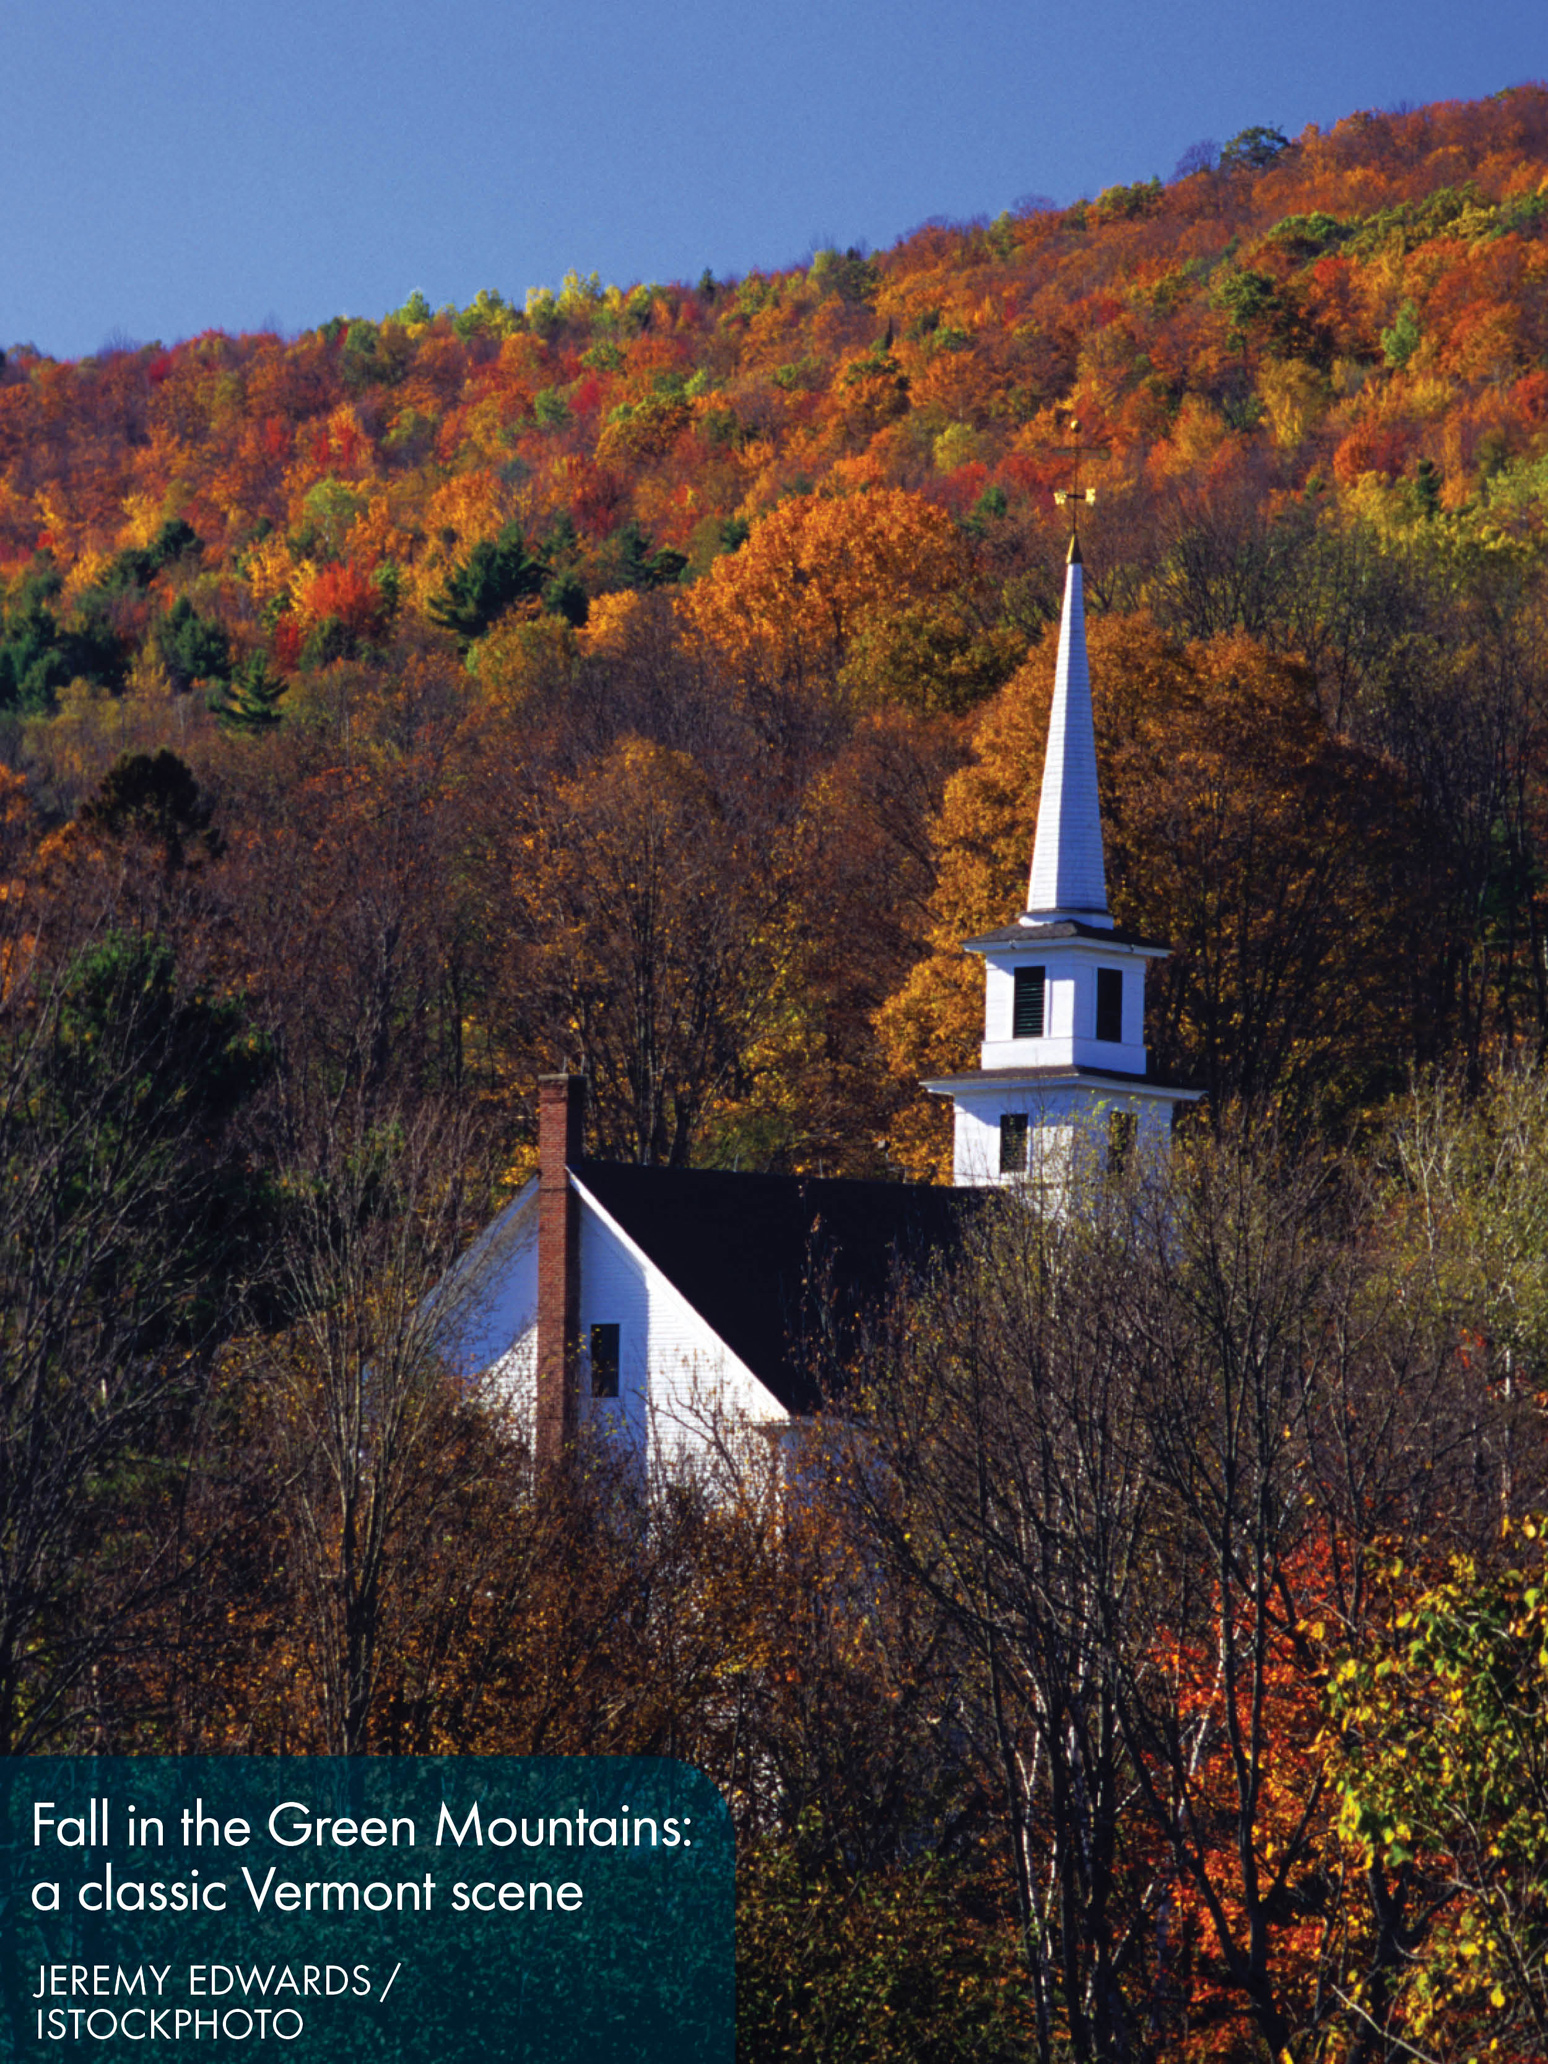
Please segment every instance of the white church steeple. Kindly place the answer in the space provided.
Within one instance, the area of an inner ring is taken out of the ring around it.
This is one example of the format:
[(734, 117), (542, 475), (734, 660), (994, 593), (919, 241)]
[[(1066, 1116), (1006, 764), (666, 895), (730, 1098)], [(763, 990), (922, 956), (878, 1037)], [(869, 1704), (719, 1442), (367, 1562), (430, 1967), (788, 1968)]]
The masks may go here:
[(1094, 727), (1084, 624), (1083, 571), (1078, 535), (1072, 531), (1052, 705), (1026, 911), (1011, 924), (963, 945), (986, 961), (985, 1025), (978, 1070), (925, 1083), (927, 1090), (952, 1097), (955, 1109), (954, 1179), (958, 1185), (1032, 1184), (1057, 1207), (1078, 1163), (1164, 1149), (1176, 1105), (1197, 1100), (1199, 1092), (1151, 1076), (1143, 1029), (1145, 963), (1168, 955), (1166, 946), (1118, 929), (1108, 909)]
[(1068, 917), (1109, 927), (1093, 716), (1087, 656), (1083, 598), (1083, 565), (1078, 536), (1074, 535), (1069, 550), (1050, 729), (1042, 781), (1028, 899), (1028, 915), (1044, 922)]

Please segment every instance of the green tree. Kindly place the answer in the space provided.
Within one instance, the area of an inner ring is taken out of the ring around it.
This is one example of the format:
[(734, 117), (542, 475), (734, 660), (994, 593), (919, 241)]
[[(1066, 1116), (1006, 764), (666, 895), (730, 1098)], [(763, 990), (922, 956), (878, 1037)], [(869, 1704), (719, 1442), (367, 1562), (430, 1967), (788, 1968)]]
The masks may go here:
[(106, 619), (98, 597), (84, 596), (73, 623), (65, 625), (53, 606), (62, 591), (63, 581), (51, 558), (41, 554), (17, 583), (0, 620), (0, 709), (14, 707), (35, 715), (51, 711), (57, 691), (77, 676), (105, 685), (117, 685), (123, 678), (125, 646)]
[(546, 563), (529, 552), (518, 524), (507, 525), (495, 540), (480, 542), (429, 601), (428, 612), (433, 620), (452, 632), (463, 652), (519, 600), (540, 595), (550, 571)]
[(544, 607), (551, 613), (562, 617), (573, 626), (579, 628), (586, 623), (589, 612), (589, 598), (585, 587), (579, 576), (571, 570), (558, 574), (545, 585), (542, 596)]
[(151, 545), (144, 547), (127, 547), (115, 556), (97, 584), (108, 596), (144, 589), (164, 567), (201, 550), (203, 541), (183, 518), (172, 518), (163, 523)]
[(852, 246), (842, 253), (833, 247), (827, 247), (815, 253), (810, 270), (810, 279), (821, 295), (835, 294), (848, 304), (862, 305), (874, 300), (880, 285), (880, 268), (858, 247)]
[(227, 730), (253, 735), (273, 730), (284, 720), (279, 705), (288, 685), (270, 670), (265, 655), (258, 653), (234, 667), (228, 686), (210, 696), (208, 706)]
[(1422, 340), (1417, 308), (1411, 300), (1405, 300), (1398, 311), (1392, 326), (1379, 334), (1386, 365), (1395, 370), (1401, 370), (1412, 357)]
[(231, 663), (229, 637), (224, 628), (200, 616), (187, 596), (180, 596), (163, 619), (156, 634), (160, 653), (175, 686), (184, 691), (199, 680), (228, 679)]
[(1390, 1131), (1391, 1203), (1409, 1253), (1415, 1286), (1427, 1282), (1434, 1297), (1468, 1330), (1468, 1365), (1475, 1385), (1496, 1395), (1506, 1415), (1492, 1451), (1476, 1458), (1479, 1492), (1510, 1518), (1543, 1496), (1536, 1398), (1548, 1360), (1548, 1071), (1512, 1066), (1471, 1100), (1456, 1080), (1438, 1076), (1413, 1095)]
[(243, 1279), (253, 1267), (261, 1196), (235, 1145), (234, 1121), (269, 1071), (269, 1048), (250, 1028), (241, 1000), (215, 998), (185, 984), (170, 945), (155, 936), (113, 928), (79, 939), (79, 918), (65, 913), (66, 939), (38, 941), (0, 1007), (0, 1748), (22, 1754), (58, 1739), (92, 1706), (91, 1669), (170, 1575), (158, 1529), (139, 1524), (145, 1493), (175, 1460), (176, 1430), (196, 1404)]
[(739, 1859), (737, 1925), (739, 2046), (745, 2055), (777, 2057), (797, 2064), (938, 2064), (1008, 2064), (1033, 2052), (1033, 2018), (1026, 1975), (1016, 1968), (1008, 1935), (985, 1924), (983, 1888), (970, 1883), (959, 1861), (928, 1857), (848, 1883), (837, 1869), (804, 1871), (797, 1843), (767, 1841), (748, 1848)]
[(649, 535), (637, 521), (631, 519), (622, 526), (608, 542), (604, 557), (609, 570), (624, 586), (647, 590), (677, 583), (688, 564), (686, 556), (670, 547), (655, 547)]
[(1276, 128), (1253, 124), (1233, 137), (1221, 149), (1218, 163), (1223, 170), (1260, 170), (1273, 163), (1280, 154), (1290, 147), (1288, 138)]

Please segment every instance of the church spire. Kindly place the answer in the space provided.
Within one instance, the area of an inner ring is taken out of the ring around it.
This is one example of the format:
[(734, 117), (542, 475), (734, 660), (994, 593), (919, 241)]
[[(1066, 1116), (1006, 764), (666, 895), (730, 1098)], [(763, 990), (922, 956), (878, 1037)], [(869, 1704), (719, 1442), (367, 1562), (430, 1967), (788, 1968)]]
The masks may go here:
[(1043, 923), (1066, 918), (1109, 927), (1092, 706), (1087, 660), (1083, 599), (1083, 568), (1078, 535), (1071, 534), (1054, 695), (1041, 790), (1026, 919)]
[(1165, 1154), (1174, 1111), (1202, 1093), (1152, 1077), (1144, 1037), (1144, 973), (1149, 960), (1167, 957), (1166, 946), (1117, 929), (1108, 911), (1092, 705), (1087, 662), (1078, 513), (1095, 498), (1078, 483), (1082, 445), (1073, 424), (1072, 479), (1055, 499), (1070, 512), (1071, 531), (1056, 675), (1026, 912), (1013, 922), (963, 944), (986, 961), (984, 1036), (977, 1069), (926, 1082), (926, 1089), (954, 1100), (954, 1181), (965, 1186), (1020, 1184), (1056, 1212), (1064, 1210), (1088, 1170), (1121, 1165), (1132, 1149), (1156, 1158)]

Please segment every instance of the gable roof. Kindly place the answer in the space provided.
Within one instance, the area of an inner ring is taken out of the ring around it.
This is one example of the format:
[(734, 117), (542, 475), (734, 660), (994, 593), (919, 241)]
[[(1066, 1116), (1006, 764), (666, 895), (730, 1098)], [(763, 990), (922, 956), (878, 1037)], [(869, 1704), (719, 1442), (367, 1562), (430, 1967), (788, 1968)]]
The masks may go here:
[(955, 1246), (963, 1216), (975, 1193), (919, 1185), (710, 1171), (677, 1171), (584, 1159), (571, 1167), (575, 1177), (789, 1412), (816, 1410), (823, 1400), (807, 1349), (825, 1333), (842, 1353), (855, 1344), (860, 1321), (883, 1301), (898, 1272), (918, 1268)]

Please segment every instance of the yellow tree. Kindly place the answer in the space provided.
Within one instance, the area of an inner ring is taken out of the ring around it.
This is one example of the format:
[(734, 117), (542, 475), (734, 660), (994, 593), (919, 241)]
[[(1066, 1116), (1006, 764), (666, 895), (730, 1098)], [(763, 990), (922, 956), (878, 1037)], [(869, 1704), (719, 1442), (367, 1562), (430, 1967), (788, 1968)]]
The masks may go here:
[(954, 605), (971, 576), (956, 528), (944, 510), (902, 489), (878, 488), (858, 495), (792, 497), (763, 518), (740, 551), (717, 559), (708, 577), (688, 592), (683, 605), (687, 617), (734, 672), (766, 685), (819, 686), (835, 682), (856, 640), (906, 609)]

